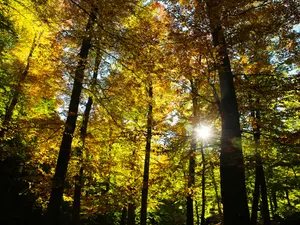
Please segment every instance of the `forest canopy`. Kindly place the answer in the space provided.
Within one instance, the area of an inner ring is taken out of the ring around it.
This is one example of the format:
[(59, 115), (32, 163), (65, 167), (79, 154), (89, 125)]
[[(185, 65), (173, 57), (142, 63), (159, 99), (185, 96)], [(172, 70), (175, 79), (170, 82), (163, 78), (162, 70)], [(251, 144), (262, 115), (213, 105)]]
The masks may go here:
[(0, 224), (20, 225), (35, 224), (58, 225), (136, 225), (208, 225), (212, 224), (235, 225), (293, 225), (300, 224), (300, 133), (300, 2), (294, 0), (86, 0), (0, 0)]

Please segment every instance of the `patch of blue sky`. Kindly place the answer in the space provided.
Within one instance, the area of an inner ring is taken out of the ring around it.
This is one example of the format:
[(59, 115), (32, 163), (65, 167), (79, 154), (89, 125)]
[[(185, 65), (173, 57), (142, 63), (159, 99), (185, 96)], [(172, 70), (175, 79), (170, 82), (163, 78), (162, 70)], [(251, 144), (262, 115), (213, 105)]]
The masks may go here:
[(144, 0), (143, 3), (144, 7), (145, 6), (151, 3), (152, 2), (154, 1), (152, 0)]
[(178, 123), (179, 119), (178, 115), (176, 114), (178, 113), (177, 110), (173, 110), (171, 113), (166, 116), (167, 123), (172, 126), (176, 125)]
[(293, 26), (292, 30), (296, 31), (294, 32), (300, 33), (300, 24), (297, 24)]

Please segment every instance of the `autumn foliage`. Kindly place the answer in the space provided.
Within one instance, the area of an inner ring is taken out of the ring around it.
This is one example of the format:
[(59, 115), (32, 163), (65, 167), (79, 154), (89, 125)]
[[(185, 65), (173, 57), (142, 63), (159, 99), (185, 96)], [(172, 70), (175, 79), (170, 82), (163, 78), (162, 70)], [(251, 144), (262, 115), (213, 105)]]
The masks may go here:
[[(29, 224), (105, 224), (109, 225), (184, 224), (191, 225), (222, 224), (226, 225), (285, 224), (298, 224), (300, 209), (299, 191), (300, 139), (299, 54), (300, 6), (297, 0), (262, 1), (238, 0), (175, 0), (153, 1), (123, 0), (0, 0), (0, 224), (24, 225)], [(209, 127), (209, 136), (205, 139), (198, 131), (200, 127)]]

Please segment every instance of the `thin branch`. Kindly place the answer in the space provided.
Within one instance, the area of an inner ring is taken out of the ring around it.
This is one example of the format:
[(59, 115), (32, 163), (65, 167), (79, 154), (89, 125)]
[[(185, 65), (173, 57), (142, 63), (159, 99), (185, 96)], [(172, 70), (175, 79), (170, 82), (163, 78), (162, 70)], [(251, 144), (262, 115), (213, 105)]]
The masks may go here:
[(247, 13), (248, 12), (255, 9), (265, 6), (268, 1), (269, 0), (264, 0), (260, 5), (254, 6), (251, 7), (241, 12), (234, 14), (230, 14), (222, 19), (222, 20), (227, 17), (229, 16), (233, 17), (238, 16), (240, 16)]
[(86, 14), (90, 17), (91, 17), (91, 15), (87, 10), (82, 7), (77, 3), (73, 0), (69, 0), (80, 9)]

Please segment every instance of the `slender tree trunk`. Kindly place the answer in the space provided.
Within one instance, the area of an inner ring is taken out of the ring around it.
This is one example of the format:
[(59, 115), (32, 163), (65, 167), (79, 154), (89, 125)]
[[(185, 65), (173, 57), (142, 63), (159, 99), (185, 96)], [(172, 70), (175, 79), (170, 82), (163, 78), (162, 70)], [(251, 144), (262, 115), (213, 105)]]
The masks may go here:
[(194, 224), (193, 205), (193, 193), (192, 189), (195, 183), (195, 158), (194, 154), (196, 146), (196, 143), (192, 143), (191, 146), (191, 155), (189, 159), (189, 174), (188, 183), (188, 187), (190, 190), (187, 197), (187, 225), (192, 225)]
[(206, 202), (205, 185), (205, 181), (206, 183), (205, 177), (206, 163), (204, 151), (203, 145), (203, 141), (201, 141), (201, 151), (203, 168), (202, 169), (202, 204), (201, 221), (201, 225), (205, 225), (205, 206)]
[(255, 186), (253, 194), (253, 198), (251, 216), (251, 225), (256, 225), (258, 216), (257, 217), (258, 209), (260, 194), (260, 187), (261, 183), (260, 173), (259, 154), (258, 150), (259, 146), (260, 138), (260, 131), (258, 126), (258, 122), (256, 116), (255, 111), (252, 111), (251, 114), (253, 121), (252, 128), (253, 126), (253, 134), (255, 145)]
[(269, 196), (270, 207), (271, 209), (272, 217), (274, 220), (275, 215), (274, 206), (273, 205), (271, 196)]
[(127, 219), (127, 208), (125, 207), (123, 207), (122, 212), (121, 218), (120, 225), (126, 225)]
[(196, 217), (197, 221), (196, 224), (199, 225), (200, 225), (200, 221), (199, 210), (198, 201), (195, 201), (196, 209)]
[(74, 202), (73, 200), (72, 220), (72, 225), (78, 225), (80, 220), (80, 203), (81, 193), (83, 181), (82, 176), (83, 178), (83, 167), (81, 166), (79, 174), (76, 176), (75, 181)]
[(128, 206), (128, 214), (127, 225), (135, 225), (135, 205), (133, 203), (129, 203)]
[(42, 34), (41, 32), (38, 36), (35, 34), (34, 40), (33, 40), (27, 60), (26, 66), (22, 73), (20, 75), (19, 81), (16, 87), (15, 88), (12, 98), (9, 105), (6, 110), (2, 124), (2, 127), (0, 127), (0, 141), (4, 138), (6, 131), (7, 131), (13, 115), (13, 112), (19, 100), (19, 96), (22, 91), (23, 86), (26, 78), (29, 72), (31, 60), (33, 55), (34, 51), (38, 44), (38, 42)]
[(150, 80), (150, 83), (148, 87), (148, 91), (149, 103), (148, 108), (147, 131), (145, 155), (144, 171), (143, 182), (142, 195), (141, 210), (140, 225), (146, 225), (147, 219), (147, 204), (148, 192), (149, 186), (148, 188), (149, 177), (150, 157), (151, 144), (152, 134), (153, 117), (152, 113), (153, 109), (152, 101), (153, 99), (153, 90), (152, 83)]
[(53, 179), (52, 189), (48, 205), (47, 214), (47, 223), (51, 225), (58, 225), (60, 218), (60, 207), (61, 207), (64, 188), (65, 179), (70, 158), (72, 140), (76, 125), (78, 109), (82, 87), (82, 83), (84, 78), (84, 72), (86, 64), (86, 60), (91, 46), (91, 34), (90, 34), (95, 16), (93, 13), (87, 24), (86, 29), (87, 36), (83, 40), (80, 51), (79, 56), (80, 58), (77, 66), (75, 71), (75, 75), (72, 93), (70, 102), (69, 106), (69, 110), (66, 123), (65, 124), (65, 128), (57, 162)]
[[(262, 214), (264, 222), (264, 225), (269, 225), (270, 223), (270, 216), (268, 204), (267, 191), (266, 183), (265, 179), (263, 166), (261, 157), (259, 152), (260, 142), (260, 138), (261, 134), (260, 129), (260, 112), (257, 110), (252, 112), (252, 117), (254, 118), (253, 127), (254, 139), (255, 143), (256, 159), (256, 175), (255, 190), (254, 192), (258, 191), (259, 192), (261, 193), (262, 201)], [(257, 218), (257, 214), (258, 204), (259, 194), (255, 193), (254, 196), (251, 221), (251, 224), (256, 224)], [(258, 197), (257, 202), (255, 202), (255, 197)], [(258, 99), (256, 103), (259, 103)], [(259, 189), (257, 190), (256, 189), (257, 187)]]
[(207, 14), (209, 19), (212, 37), (214, 46), (217, 52), (217, 67), (219, 75), (221, 94), (221, 102), (220, 106), (222, 125), (221, 148), (220, 164), (221, 180), (221, 190), (224, 214), (224, 225), (248, 225), (250, 224), (245, 181), (244, 161), (242, 152), (241, 135), (238, 110), (232, 72), (222, 25), (220, 20), (222, 8), (219, 1), (215, 0), (209, 0), (207, 3)]
[[(268, 203), (267, 189), (265, 177), (263, 167), (261, 162), (260, 171), (261, 175), (260, 174), (261, 182), (261, 187), (262, 205), (262, 212), (264, 223), (264, 225), (270, 225), (270, 215)], [(261, 161), (261, 159), (259, 160)]]
[(266, 183), (265, 179), (264, 172), (260, 155), (257, 153), (256, 167), (256, 171), (255, 188), (253, 196), (252, 212), (251, 215), (251, 225), (255, 225), (257, 222), (257, 217), (258, 205), (260, 194), (261, 192), (262, 204), (262, 215), (264, 223), (264, 225), (269, 225), (270, 223), (270, 214), (268, 204), (268, 200)]
[(291, 206), (291, 203), (289, 198), (289, 194), (288, 190), (285, 190), (286, 198), (288, 205), (289, 206)]
[[(72, 225), (78, 225), (80, 221), (80, 208), (81, 190), (83, 186), (83, 169), (84, 171), (83, 164), (82, 160), (83, 162), (82, 156), (83, 158), (83, 152), (85, 145), (86, 134), (87, 134), (88, 123), (93, 102), (92, 96), (89, 96), (84, 113), (83, 119), (80, 131), (81, 141), (81, 145), (78, 157), (80, 158), (80, 167), (79, 174), (76, 176), (77, 178), (75, 182), (74, 200), (73, 204), (72, 221)], [(97, 80), (98, 70), (101, 59), (100, 52), (98, 51), (96, 56), (94, 70), (92, 80), (91, 88), (93, 89), (95, 84)]]
[(257, 167), (256, 165), (255, 174), (255, 186), (253, 194), (252, 210), (251, 213), (251, 225), (256, 225), (257, 223), (257, 216), (259, 200), (260, 191), (259, 188), (260, 184), (259, 183), (259, 172)]
[[(196, 134), (195, 129), (193, 129), (190, 149), (189, 164), (188, 184), (189, 192), (187, 198), (187, 225), (194, 225), (194, 219), (193, 200), (193, 190), (195, 183), (195, 170), (196, 162), (195, 158), (196, 144)], [(191, 90), (192, 98), (192, 105), (193, 111), (192, 124), (193, 128), (196, 128), (198, 119), (198, 103), (197, 99), (198, 93), (198, 80), (190, 79), (192, 80), (190, 80), (192, 92)]]
[[(270, 189), (271, 189), (271, 194), (269, 196), (269, 200), (271, 208), (273, 219), (277, 214), (277, 210), (278, 208), (276, 194), (276, 190), (274, 186), (272, 185)], [(274, 175), (273, 176), (273, 171), (271, 167), (268, 168), (268, 172), (270, 179), (272, 179)]]
[(210, 160), (211, 173), (211, 177), (214, 188), (216, 200), (217, 202), (218, 211), (219, 215), (222, 215), (222, 212), (220, 204), (221, 200), (220, 202), (220, 198), (219, 196), (217, 183), (215, 179), (214, 172), (214, 166), (212, 162)]
[(89, 116), (91, 108), (93, 102), (91, 97), (89, 97), (87, 102), (81, 129), (81, 138), (82, 144), (79, 155), (81, 163), (80, 168), (79, 174), (76, 177), (75, 183), (74, 200), (73, 204), (72, 221), (72, 225), (78, 225), (80, 220), (80, 207), (81, 191), (83, 184), (83, 171), (84, 169), (82, 163), (82, 152), (84, 148), (84, 146)]
[(276, 191), (274, 190), (272, 190), (272, 197), (274, 208), (275, 214), (277, 211), (278, 207), (277, 198)]

